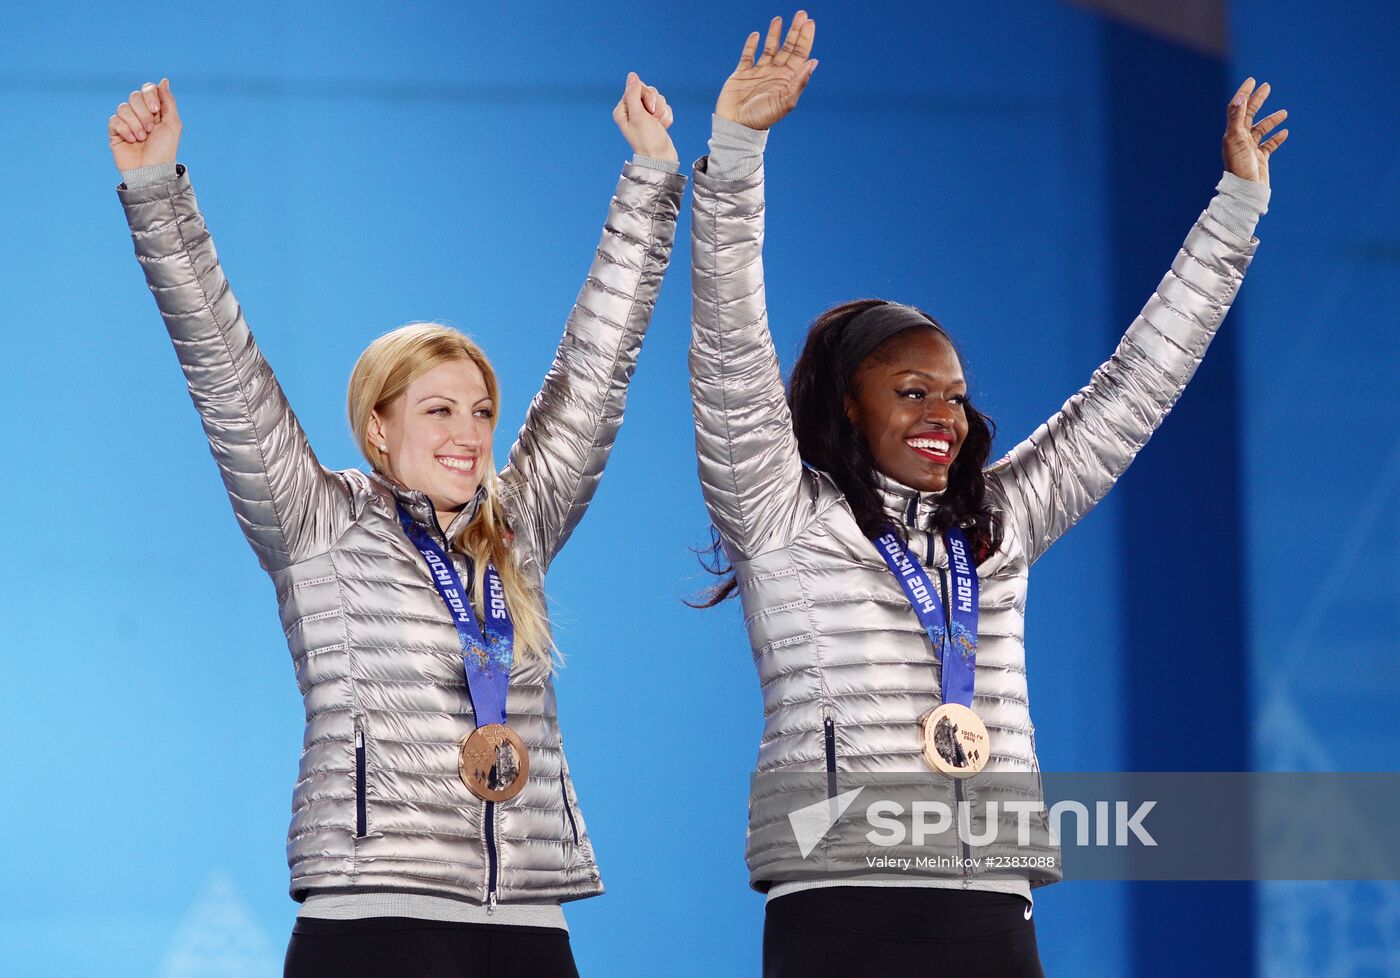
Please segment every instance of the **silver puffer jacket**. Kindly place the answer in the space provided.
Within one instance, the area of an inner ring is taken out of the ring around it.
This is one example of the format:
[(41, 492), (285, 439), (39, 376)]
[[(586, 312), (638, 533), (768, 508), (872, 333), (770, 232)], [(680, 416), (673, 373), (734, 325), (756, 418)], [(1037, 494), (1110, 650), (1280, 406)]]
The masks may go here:
[[(402, 532), (394, 504), (401, 502), (419, 523), (442, 540), (428, 498), (377, 476), (320, 466), (229, 289), (184, 171), (173, 182), (120, 191), (142, 269), (164, 317), (240, 524), (275, 588), (307, 720), (287, 846), (294, 900), (316, 889), (378, 888), (439, 894), (487, 903), (566, 901), (601, 893), (603, 888), (563, 753), (550, 670), (538, 660), (515, 669), (507, 701), (510, 723), (529, 747), (531, 766), (525, 790), (508, 802), (490, 805), (472, 797), (457, 776), (458, 742), (476, 726), (463, 674), (459, 638), (420, 556)], [(522, 571), (537, 588), (593, 496), (622, 419), (627, 390), (672, 248), (684, 177), (628, 164), (622, 172), (594, 261), (553, 362), (500, 478)]]
[[(779, 867), (801, 863), (782, 799), (783, 779), (764, 781), (764, 772), (925, 772), (918, 739), (918, 719), (940, 702), (940, 672), (931, 645), (897, 581), (859, 528), (844, 496), (828, 476), (802, 466), (767, 321), (761, 256), (764, 228), (763, 170), (736, 181), (710, 179), (702, 158), (694, 174), (692, 386), (700, 476), (708, 509), (734, 567), (766, 712), (750, 813), (747, 857), (754, 888), (766, 891)], [(1023, 632), (1028, 568), (1104, 496), (1173, 406), (1227, 311), (1258, 243), (1241, 239), (1206, 212), (1193, 227), (1168, 273), (1113, 355), (1056, 415), (987, 471), (987, 492), (1003, 523), (1005, 543), (980, 564), (980, 627), (973, 706), (989, 727), (990, 771), (1039, 773), (1027, 693)], [(935, 499), (886, 481), (881, 489), (888, 513), (911, 530), (912, 549), (934, 567), (948, 566), (941, 540), (927, 533)], [(874, 850), (847, 820), (828, 831), (823, 848), (829, 865), (856, 867)], [(976, 778), (964, 788), (944, 779), (950, 809), (960, 790), (975, 807), (980, 803)]]

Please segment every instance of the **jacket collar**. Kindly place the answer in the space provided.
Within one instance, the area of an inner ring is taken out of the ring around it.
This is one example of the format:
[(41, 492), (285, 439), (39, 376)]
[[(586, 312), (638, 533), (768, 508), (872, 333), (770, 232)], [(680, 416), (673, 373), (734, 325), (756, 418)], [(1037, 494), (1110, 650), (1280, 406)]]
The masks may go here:
[(877, 470), (874, 474), (876, 487), (886, 514), (903, 526), (928, 532), (931, 527), (933, 518), (943, 491), (920, 492), (890, 478)]
[(434, 508), (427, 494), (421, 491), (409, 489), (375, 469), (370, 474), (371, 479), (391, 495), (399, 503), (415, 522), (431, 531), (441, 530), (443, 537), (449, 541), (472, 520), (485, 494), (485, 486), (479, 486), (477, 493), (453, 519), (449, 526), (443, 528), (439, 527)]
[[(908, 527), (930, 533), (928, 566), (947, 566), (947, 556), (940, 538), (930, 532), (932, 519), (943, 492), (919, 492), (875, 471), (875, 484), (887, 515)], [(1003, 546), (976, 564), (978, 573), (983, 580), (1000, 573), (1012, 554), (1005, 540)]]

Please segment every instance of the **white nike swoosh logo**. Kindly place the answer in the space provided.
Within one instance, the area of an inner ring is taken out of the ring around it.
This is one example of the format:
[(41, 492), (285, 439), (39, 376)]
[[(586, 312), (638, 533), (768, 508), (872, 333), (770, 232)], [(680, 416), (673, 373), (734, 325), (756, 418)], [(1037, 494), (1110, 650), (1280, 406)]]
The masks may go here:
[(1031, 919), (1032, 915), (1032, 906), (1028, 903), (1026, 907), (1023, 912), (1023, 917), (1027, 920)]

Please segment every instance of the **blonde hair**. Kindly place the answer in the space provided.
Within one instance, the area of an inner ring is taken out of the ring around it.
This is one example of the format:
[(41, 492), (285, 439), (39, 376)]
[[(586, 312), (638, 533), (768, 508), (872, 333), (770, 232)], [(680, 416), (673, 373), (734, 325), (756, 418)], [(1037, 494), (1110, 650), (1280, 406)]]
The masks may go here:
[[(386, 472), (386, 459), (369, 437), (369, 425), (375, 411), (382, 416), (416, 379), (444, 362), (467, 361), (476, 365), (484, 378), (488, 394), (499, 415), (499, 387), (493, 368), (481, 348), (462, 332), (442, 324), (421, 322), (403, 326), (375, 339), (361, 355), (351, 375), (347, 395), (349, 422), (360, 449), (375, 471)], [(554, 651), (543, 596), (523, 575), (510, 548), (512, 533), (501, 504), (500, 487), (489, 443), (481, 460), (483, 496), (471, 521), (459, 532), (451, 544), (472, 559), (472, 602), (478, 616), (483, 616), (484, 573), (488, 561), (498, 570), (514, 627), (514, 649), (519, 655), (549, 658)]]

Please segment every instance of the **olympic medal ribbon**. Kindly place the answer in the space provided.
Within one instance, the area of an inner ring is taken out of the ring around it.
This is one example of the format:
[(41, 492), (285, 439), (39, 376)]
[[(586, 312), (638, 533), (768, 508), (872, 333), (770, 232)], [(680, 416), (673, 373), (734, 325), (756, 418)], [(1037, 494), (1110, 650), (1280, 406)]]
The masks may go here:
[(400, 505), (397, 510), (405, 533), (427, 563), (431, 577), (456, 627), (463, 653), (464, 672), (478, 727), (507, 723), (506, 702), (513, 659), (514, 628), (504, 598), (504, 591), (498, 572), (489, 563), (485, 570), (485, 634), (477, 622), (466, 590), (463, 586), (450, 557), (439, 545)]
[(952, 527), (944, 535), (952, 579), (948, 589), (948, 614), (923, 565), (911, 555), (893, 529), (874, 539), (875, 546), (900, 584), (931, 641), (941, 668), (941, 704), (921, 717), (919, 727), (922, 753), (927, 764), (937, 771), (960, 779), (980, 772), (989, 760), (989, 737), (984, 723), (971, 708), (975, 678), (980, 583), (971, 562), (968, 541), (960, 528)]
[(945, 532), (944, 541), (949, 557), (951, 584), (949, 591), (951, 614), (945, 615), (942, 602), (924, 567), (905, 547), (899, 537), (892, 530), (874, 539), (876, 548), (900, 584), (931, 641), (942, 668), (941, 692), (943, 702), (971, 707), (975, 678), (978, 618), (979, 580), (970, 560), (971, 549), (961, 528), (951, 527)]

